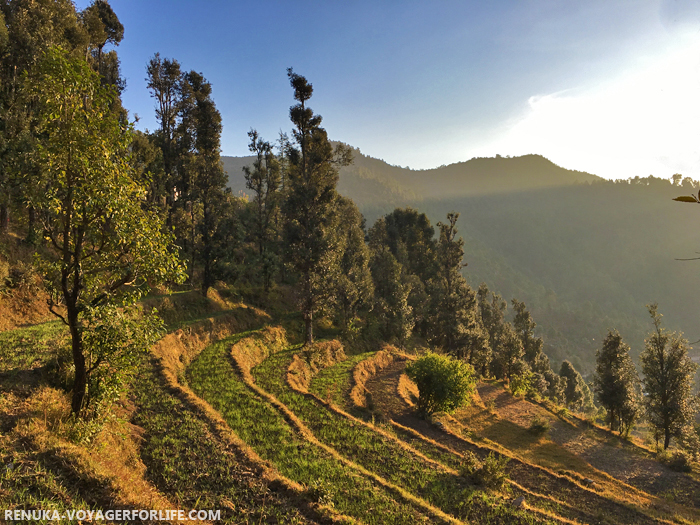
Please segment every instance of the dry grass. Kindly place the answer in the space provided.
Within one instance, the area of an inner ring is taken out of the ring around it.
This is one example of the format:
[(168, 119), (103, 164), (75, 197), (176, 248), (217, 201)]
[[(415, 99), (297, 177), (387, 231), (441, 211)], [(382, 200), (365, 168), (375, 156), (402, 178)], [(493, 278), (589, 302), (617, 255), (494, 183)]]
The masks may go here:
[(253, 381), (250, 371), (256, 366), (265, 360), (270, 355), (286, 348), (288, 344), (285, 330), (280, 327), (266, 327), (259, 331), (248, 337), (243, 338), (233, 345), (231, 349), (231, 355), (235, 362), (242, 376), (248, 381)]
[(324, 341), (315, 344), (310, 348), (304, 348), (299, 354), (295, 354), (287, 371), (287, 382), (292, 388), (301, 392), (308, 392), (313, 376), (321, 370), (346, 359), (342, 344), (336, 340)]
[(165, 376), (171, 374), (176, 382), (193, 359), (207, 346), (213, 342), (238, 332), (257, 326), (270, 319), (266, 313), (255, 308), (249, 308), (241, 306), (231, 312), (216, 318), (209, 318), (180, 329), (168, 334), (151, 348), (153, 355), (160, 360)]
[(397, 392), (400, 398), (410, 407), (414, 407), (419, 395), (419, 391), (417, 385), (404, 373), (402, 373), (397, 384)]
[(353, 386), (350, 393), (350, 397), (352, 401), (356, 406), (366, 408), (372, 404), (371, 393), (366, 389), (366, 384), (369, 379), (394, 362), (394, 356), (393, 347), (387, 345), (373, 356), (357, 364), (353, 371)]

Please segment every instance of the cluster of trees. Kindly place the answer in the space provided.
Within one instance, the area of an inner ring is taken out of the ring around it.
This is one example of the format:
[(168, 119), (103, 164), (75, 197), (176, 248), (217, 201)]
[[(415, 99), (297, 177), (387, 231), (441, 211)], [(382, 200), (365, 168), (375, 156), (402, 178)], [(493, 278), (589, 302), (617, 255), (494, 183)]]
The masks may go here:
[[(135, 355), (157, 337), (162, 327), (155, 317), (144, 316), (134, 305), (154, 284), (187, 282), (205, 293), (218, 281), (252, 287), (264, 295), (281, 284), (295, 289), (307, 344), (313, 344), (315, 319), (330, 317), (350, 339), (393, 342), (401, 346), (427, 343), (465, 364), (463, 376), (490, 376), (505, 380), (513, 392), (549, 398), (580, 412), (593, 409), (592, 392), (570, 362), (564, 360), (558, 373), (553, 371), (526, 304), (513, 298), (513, 320), (506, 321), (507, 303), (484, 284), (474, 291), (463, 276), (464, 242), (457, 234), (458, 213), (450, 213), (434, 229), (424, 212), (399, 207), (368, 228), (355, 203), (337, 193), (339, 168), (352, 162), (351, 148), (330, 142), (321, 119), (309, 106), (314, 86), (289, 68), (288, 76), (296, 103), (290, 108), (291, 134), (282, 134), (274, 146), (252, 129), (249, 133), (253, 164), (244, 169), (250, 200), (234, 196), (226, 188), (227, 177), (220, 160), (221, 117), (214, 103), (211, 84), (197, 71), (184, 72), (178, 61), (155, 55), (146, 66), (148, 86), (154, 99), (159, 128), (151, 133), (134, 132), (119, 98), (124, 86), (115, 49), (125, 31), (106, 0), (96, 0), (81, 13), (68, 0), (5, 0), (0, 3), (0, 229), (6, 230), (11, 220), (27, 232), (26, 242), (37, 246), (37, 263), (49, 292), (51, 309), (69, 328), (74, 372), (72, 406), (75, 415), (85, 415), (118, 391), (122, 372), (136, 365)], [(656, 331), (649, 339), (641, 361), (645, 379), (641, 384), (619, 333), (610, 333), (599, 356), (595, 390), (608, 413), (611, 428), (627, 433), (644, 408), (665, 447), (684, 432), (696, 407), (689, 393), (694, 369), (682, 339), (663, 330), (655, 307), (650, 309)]]
[(645, 341), (645, 348), (641, 355), (641, 368), (644, 376), (641, 380), (630, 355), (630, 349), (617, 331), (609, 331), (601, 349), (597, 353), (597, 363), (594, 386), (599, 402), (606, 411), (610, 430), (617, 430), (622, 435), (627, 435), (638, 420), (645, 416), (654, 434), (658, 448), (659, 440), (663, 441), (664, 450), (668, 448), (673, 437), (687, 448), (696, 449), (692, 452), (697, 453), (697, 433), (694, 427), (695, 415), (700, 407), (697, 398), (693, 393), (693, 382), (697, 366), (688, 355), (688, 344), (677, 332), (670, 332), (661, 326), (661, 316), (655, 303), (647, 307), (655, 328)]

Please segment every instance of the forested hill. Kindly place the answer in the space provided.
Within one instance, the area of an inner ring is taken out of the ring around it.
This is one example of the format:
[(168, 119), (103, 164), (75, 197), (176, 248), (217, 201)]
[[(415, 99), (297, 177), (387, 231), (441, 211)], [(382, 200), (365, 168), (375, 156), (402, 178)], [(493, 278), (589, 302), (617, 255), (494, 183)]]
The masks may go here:
[[(617, 328), (631, 345), (633, 354), (641, 352), (645, 336), (651, 327), (645, 304), (657, 301), (667, 327), (683, 331), (692, 342), (700, 338), (700, 261), (677, 261), (700, 250), (699, 207), (671, 201), (674, 196), (689, 194), (694, 189), (688, 179), (681, 187), (653, 177), (613, 183), (590, 174), (563, 169), (538, 155), (510, 158), (480, 158), (430, 170), (416, 171), (389, 165), (383, 161), (363, 156), (355, 149), (355, 164), (341, 170), (339, 192), (354, 199), (370, 226), (379, 217), (398, 207), (411, 206), (429, 215), (433, 225), (451, 211), (460, 212), (458, 228), (466, 243), (467, 277), (474, 288), (483, 281), (509, 301), (513, 296), (527, 303), (555, 362), (568, 358), (583, 372), (591, 372), (597, 350), (608, 328)], [(233, 192), (246, 190), (241, 168), (253, 158), (223, 157)]]
[[(353, 149), (354, 161), (352, 165), (341, 168), (338, 188), (341, 194), (351, 198), (367, 214), (380, 216), (407, 202), (417, 202), (427, 199), (437, 199), (513, 192), (566, 186), (600, 180), (597, 176), (583, 172), (568, 170), (560, 167), (540, 155), (529, 155), (518, 157), (477, 158), (428, 170), (415, 170), (391, 165), (381, 160), (363, 155), (358, 149)], [(229, 175), (229, 185), (235, 193), (247, 192), (241, 167), (252, 163), (253, 157), (243, 157), (222, 157), (225, 169)]]

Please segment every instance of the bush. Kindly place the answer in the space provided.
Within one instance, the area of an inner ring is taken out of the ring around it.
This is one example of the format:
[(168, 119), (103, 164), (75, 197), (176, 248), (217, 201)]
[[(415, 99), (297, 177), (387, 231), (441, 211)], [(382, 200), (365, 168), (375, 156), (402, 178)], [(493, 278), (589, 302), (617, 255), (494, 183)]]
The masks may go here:
[(510, 459), (504, 456), (496, 457), (491, 451), (483, 462), (482, 466), (473, 473), (472, 478), (478, 484), (493, 490), (499, 490), (505, 487), (508, 477), (506, 467)]
[(406, 373), (410, 379), (416, 383), (419, 393), (417, 404), (419, 412), (427, 416), (439, 411), (450, 412), (461, 406), (467, 405), (475, 387), (475, 375), (474, 370), (469, 364), (451, 357), (428, 352), (417, 360), (406, 367)]
[(470, 451), (465, 451), (464, 458), (460, 467), (460, 474), (464, 477), (472, 477), (482, 466), (482, 464), (474, 453)]
[(540, 435), (545, 433), (550, 430), (550, 422), (546, 418), (539, 416), (535, 416), (531, 421), (529, 429), (530, 432), (536, 435)]
[(677, 451), (671, 452), (667, 450), (657, 453), (657, 459), (668, 466), (672, 470), (679, 472), (690, 472), (692, 471), (690, 455), (683, 451)]

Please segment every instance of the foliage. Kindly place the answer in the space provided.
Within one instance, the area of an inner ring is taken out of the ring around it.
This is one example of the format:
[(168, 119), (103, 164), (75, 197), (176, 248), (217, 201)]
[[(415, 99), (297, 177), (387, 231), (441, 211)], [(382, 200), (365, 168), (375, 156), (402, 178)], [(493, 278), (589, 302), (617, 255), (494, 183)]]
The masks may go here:
[(249, 149), (256, 157), (251, 168), (247, 166), (243, 168), (247, 188), (253, 191), (252, 205), (254, 218), (251, 230), (251, 234), (257, 247), (257, 265), (260, 270), (264, 290), (268, 291), (272, 285), (271, 281), (278, 264), (278, 256), (276, 248), (279, 225), (280, 189), (281, 180), (280, 165), (272, 150), (270, 143), (263, 140), (255, 129), (248, 132), (250, 140)]
[(524, 350), (520, 339), (510, 323), (504, 323), (498, 335), (496, 347), (497, 351), (494, 354), (492, 364), (492, 370), (495, 376), (500, 379), (512, 379), (513, 375), (516, 370), (516, 365), (521, 359), (524, 353)]
[[(63, 50), (51, 48), (37, 69), (33, 84), (35, 95), (40, 105), (40, 126), (42, 140), (37, 149), (37, 162), (43, 169), (43, 192), (31, 197), (32, 205), (41, 212), (45, 236), (54, 251), (51, 256), (39, 256), (38, 260), (51, 300), (51, 311), (64, 321), (71, 333), (75, 379), (72, 404), (73, 414), (79, 414), (83, 408), (89, 372), (85, 359), (84, 336), (87, 309), (134, 302), (151, 284), (178, 277), (179, 265), (171, 247), (172, 238), (162, 230), (160, 220), (140, 207), (145, 191), (134, 181), (129, 159), (130, 131), (122, 127), (118, 117), (110, 109), (113, 91), (101, 86), (99, 79), (82, 60), (69, 58)], [(64, 314), (56, 308), (66, 308)]]
[(395, 340), (399, 346), (404, 347), (410, 337), (415, 324), (413, 309), (408, 303), (409, 296), (412, 288), (404, 273), (403, 268), (393, 255), (388, 247), (384, 246), (374, 251), (371, 263), (371, 271), (374, 284), (375, 294), (374, 314), (378, 321), (381, 334), (384, 339), (390, 342)]
[(672, 437), (680, 438), (685, 427), (692, 421), (697, 409), (697, 401), (692, 392), (693, 381), (697, 365), (692, 362), (688, 354), (688, 343), (676, 332), (669, 332), (661, 326), (661, 316), (658, 312), (658, 307), (655, 303), (647, 306), (655, 329), (645, 341), (645, 349), (641, 357), (644, 376), (643, 382), (645, 395), (644, 404), (648, 420), (658, 436), (663, 436), (664, 449), (668, 448)]
[(579, 411), (583, 409), (585, 402), (585, 389), (588, 388), (580, 374), (567, 359), (562, 363), (559, 375), (565, 382), (565, 390), (564, 392), (566, 405), (575, 411)]
[(489, 452), (488, 456), (484, 460), (481, 467), (474, 472), (472, 477), (476, 483), (492, 490), (502, 490), (506, 485), (509, 478), (506, 469), (509, 459), (507, 456), (496, 456), (493, 452)]
[(283, 208), (285, 218), (284, 241), (286, 259), (299, 277), (298, 286), (299, 301), (304, 319), (306, 344), (313, 344), (313, 318), (316, 311), (331, 300), (332, 285), (337, 275), (340, 255), (337, 236), (338, 218), (337, 208), (338, 196), (336, 189), (339, 167), (351, 163), (351, 151), (341, 144), (334, 148), (328, 138), (325, 129), (321, 127), (322, 118), (305, 105), (313, 93), (313, 86), (303, 77), (293, 72), (290, 67), (287, 73), (298, 104), (290, 108), (290, 117), (295, 127), (292, 133), (293, 140), (286, 144), (288, 190)]
[(418, 409), (423, 415), (427, 416), (437, 412), (450, 412), (457, 408), (468, 404), (475, 387), (474, 369), (468, 363), (448, 356), (428, 352), (417, 360), (406, 367), (406, 375), (415, 382), (419, 390), (419, 396), (417, 404)]
[(594, 380), (594, 390), (600, 403), (606, 410), (611, 431), (617, 429), (621, 435), (628, 435), (632, 427), (641, 414), (641, 399), (640, 382), (637, 371), (629, 354), (630, 348), (623, 342), (622, 338), (618, 332), (609, 331), (603, 343), (603, 347), (596, 352), (596, 372)]
[(480, 319), (476, 295), (460, 272), (464, 266), (464, 240), (457, 237), (456, 221), (459, 217), (459, 213), (448, 213), (448, 224), (438, 223), (440, 234), (436, 249), (436, 271), (428, 286), (430, 298), (430, 309), (428, 334), (430, 342), (458, 358), (464, 359), (478, 370), (483, 370), (491, 359), (488, 336)]
[(691, 460), (688, 454), (681, 450), (672, 451), (664, 449), (657, 454), (657, 459), (668, 466), (672, 470), (679, 472), (692, 472)]
[(535, 416), (531, 421), (529, 429), (530, 432), (536, 435), (541, 435), (546, 433), (550, 430), (551, 426), (549, 420), (541, 416)]

